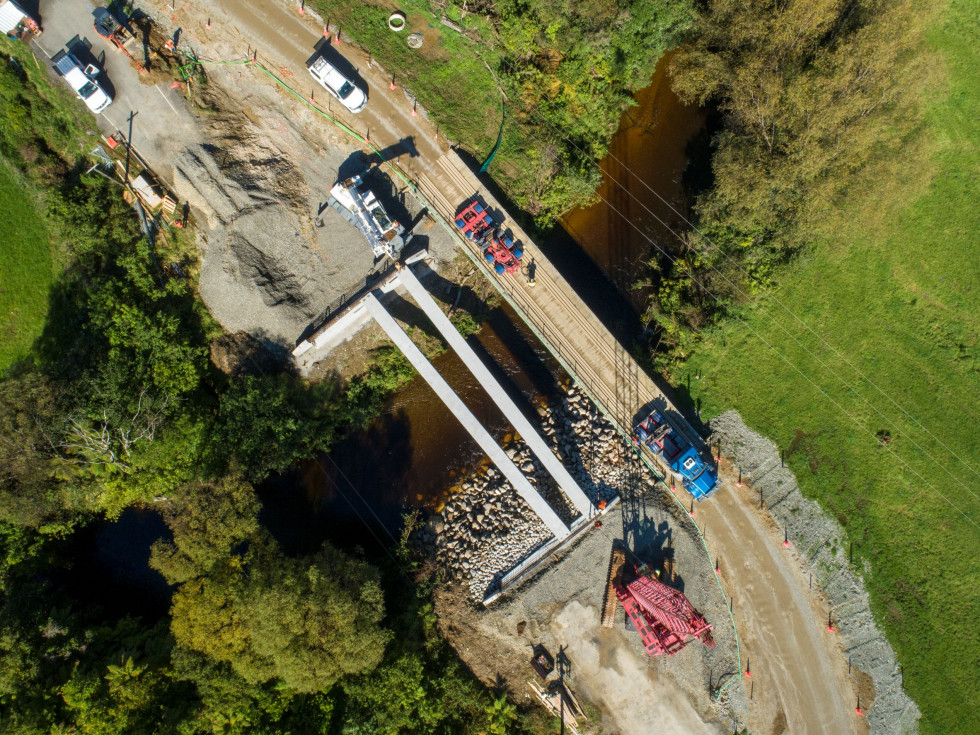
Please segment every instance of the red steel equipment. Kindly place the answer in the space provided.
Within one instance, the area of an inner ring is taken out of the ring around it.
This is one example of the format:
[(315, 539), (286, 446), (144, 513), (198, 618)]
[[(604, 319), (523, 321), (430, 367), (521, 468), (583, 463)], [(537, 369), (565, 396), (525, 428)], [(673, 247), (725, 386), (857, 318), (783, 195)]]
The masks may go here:
[(497, 224), (479, 201), (474, 199), (460, 211), (455, 220), (457, 226), (468, 239), (482, 246), (484, 259), (492, 266), (497, 274), (515, 273), (520, 270), (523, 251), (520, 245), (515, 243), (509, 235), (497, 233)]
[[(495, 236), (490, 239), (489, 245), (484, 252), (484, 257), (487, 262), (492, 264), (498, 275), (517, 272), (521, 269), (520, 259), (522, 252), (519, 247), (515, 247), (512, 240), (506, 236), (499, 238)], [(506, 245), (510, 241), (510, 248)]]
[(712, 627), (700, 612), (696, 611), (683, 594), (657, 580), (644, 565), (637, 569), (637, 578), (625, 584), (621, 578), (613, 583), (615, 593), (634, 626), (640, 634), (648, 655), (655, 656), (663, 654), (674, 655), (690, 641), (696, 638), (709, 647), (715, 645), (710, 633)]
[(480, 242), (494, 230), (494, 221), (478, 200), (474, 200), (457, 214), (455, 223), (467, 238), (475, 242)]
[(129, 50), (127, 46), (137, 41), (136, 36), (129, 26), (129, 19), (123, 14), (120, 18), (104, 7), (98, 7), (93, 10), (94, 22), (94, 28), (98, 34), (114, 45), (132, 61), (139, 73), (146, 73), (146, 69)]

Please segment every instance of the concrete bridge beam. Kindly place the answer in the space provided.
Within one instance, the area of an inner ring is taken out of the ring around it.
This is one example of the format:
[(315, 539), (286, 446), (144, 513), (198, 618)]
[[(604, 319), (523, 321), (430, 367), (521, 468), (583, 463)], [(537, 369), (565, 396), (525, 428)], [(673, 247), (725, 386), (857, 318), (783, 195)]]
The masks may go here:
[(562, 539), (569, 535), (569, 529), (545, 500), (536, 490), (499, 445), (387, 311), (373, 291), (363, 300), (368, 311), (415, 368), (429, 384), (440, 399), (447, 406), (520, 495), (557, 538)]
[(582, 515), (588, 518), (595, 514), (594, 506), (570, 474), (514, 402), (508, 395), (425, 289), (410, 268), (406, 266), (400, 270), (400, 281), (436, 327), (450, 346), (493, 399), (511, 424)]

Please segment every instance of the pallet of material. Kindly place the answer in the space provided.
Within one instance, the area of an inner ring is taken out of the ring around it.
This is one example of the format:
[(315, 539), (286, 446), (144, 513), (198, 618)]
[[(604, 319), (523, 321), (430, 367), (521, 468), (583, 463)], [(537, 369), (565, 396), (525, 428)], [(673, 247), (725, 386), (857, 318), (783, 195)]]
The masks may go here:
[(564, 723), (564, 731), (573, 735), (578, 735), (578, 721), (573, 711), (577, 707), (571, 703), (560, 684), (553, 693), (531, 682), (527, 682), (529, 687), (535, 696), (553, 716), (557, 717)]

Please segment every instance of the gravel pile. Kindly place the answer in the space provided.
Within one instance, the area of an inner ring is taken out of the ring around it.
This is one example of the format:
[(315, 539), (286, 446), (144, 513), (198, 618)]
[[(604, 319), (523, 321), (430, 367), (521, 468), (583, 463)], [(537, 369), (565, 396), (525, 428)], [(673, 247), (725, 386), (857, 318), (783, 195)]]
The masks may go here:
[(844, 529), (814, 502), (803, 497), (792, 472), (782, 464), (778, 448), (772, 441), (748, 428), (736, 411), (729, 411), (711, 420), (712, 442), (721, 441), (722, 456), (731, 459), (746, 481), (762, 494), (768, 511), (787, 532), (800, 561), (822, 588), (830, 604), (834, 623), (840, 634), (845, 653), (851, 657), (854, 667), (870, 675), (875, 691), (873, 704), (866, 712), (871, 734), (916, 733), (920, 713), (915, 703), (903, 692), (900, 672), (893, 649), (876, 625), (869, 608), (869, 600), (860, 575), (849, 565)]
[[(440, 513), (434, 514), (420, 536), (421, 543), (451, 579), (462, 580), (468, 585), (474, 600), (481, 600), (496, 582), (551, 537), (551, 533), (495, 467), (490, 466), (465, 478)], [(541, 434), (586, 494), (595, 503), (612, 501), (635, 468), (631, 455), (622, 453), (622, 441), (609, 422), (584, 395), (571, 387), (555, 406), (539, 408)], [(507, 454), (567, 524), (579, 516), (577, 511), (523, 441), (519, 439), (504, 448)]]

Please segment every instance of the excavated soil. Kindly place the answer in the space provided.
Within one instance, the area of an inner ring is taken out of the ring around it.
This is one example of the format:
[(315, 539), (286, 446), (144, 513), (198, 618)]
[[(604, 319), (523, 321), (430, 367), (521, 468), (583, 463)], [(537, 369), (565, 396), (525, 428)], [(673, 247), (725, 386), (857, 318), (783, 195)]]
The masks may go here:
[[(374, 162), (356, 142), (256, 70), (239, 65), (207, 65), (208, 87), (196, 90), (197, 118), (202, 134), (172, 156), (172, 171), (159, 171), (202, 224), (199, 241), (202, 252), (200, 294), (214, 316), (228, 332), (248, 332), (269, 347), (291, 350), (302, 334), (341, 295), (359, 287), (377, 263), (364, 237), (333, 210), (325, 207), (330, 187), (338, 180), (362, 171)], [(214, 25), (206, 44), (190, 29), (181, 34), (181, 45), (207, 60), (217, 52), (225, 59), (235, 58), (237, 43), (221, 40), (238, 37), (234, 28)], [(374, 179), (385, 191), (389, 213), (407, 224), (421, 212), (421, 207), (400, 181), (392, 182), (384, 174)], [(456, 249), (447, 233), (433, 227), (416, 240), (415, 246), (425, 246), (439, 262), (449, 262)], [(161, 6), (153, 21), (170, 34), (180, 23)], [(313, 224), (319, 212), (324, 226)]]

